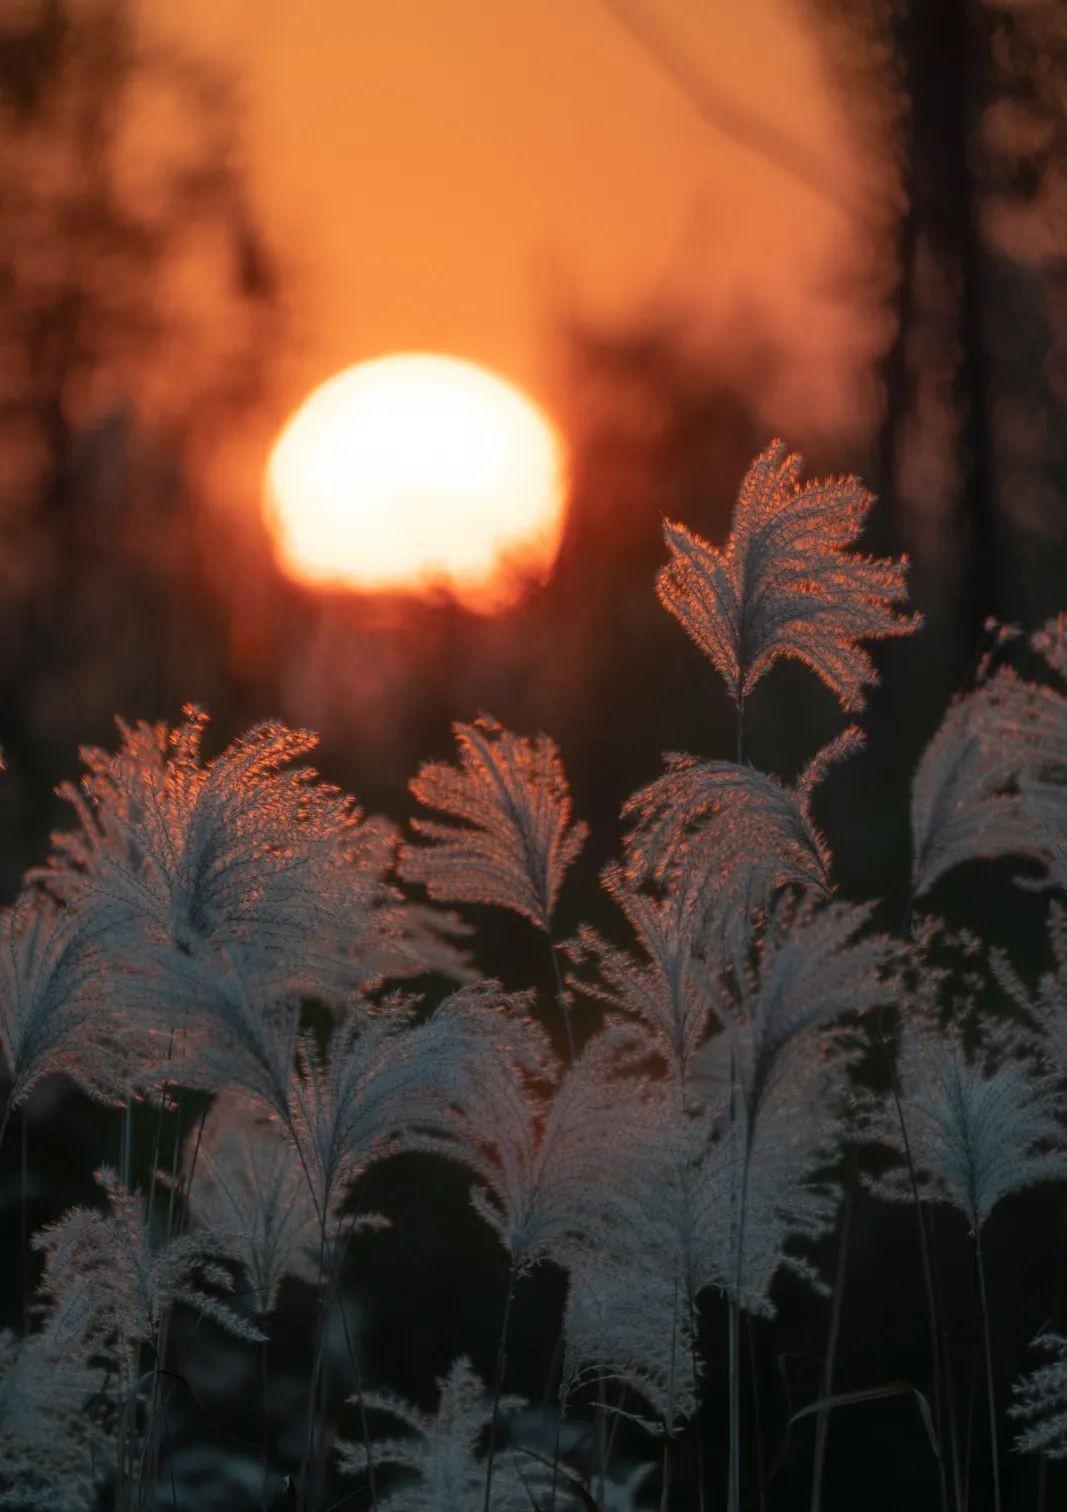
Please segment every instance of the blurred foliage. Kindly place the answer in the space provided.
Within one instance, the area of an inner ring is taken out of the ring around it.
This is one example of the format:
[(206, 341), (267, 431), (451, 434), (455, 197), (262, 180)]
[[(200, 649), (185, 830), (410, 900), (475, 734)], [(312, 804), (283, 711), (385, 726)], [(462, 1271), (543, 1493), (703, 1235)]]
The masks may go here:
[(261, 400), (268, 356), (278, 337), (278, 291), (270, 254), (249, 205), (231, 84), (208, 66), (146, 40), (130, 0), (44, 0), (6, 8), (0, 22), (0, 737), (11, 773), (3, 801), (23, 845), (39, 834), (48, 812), (47, 795), (75, 741), (106, 737), (114, 709), (162, 714), (180, 683), (201, 697), (227, 619), (205, 584), (207, 566), (222, 547), (221, 529), (190, 484), (186, 459)]

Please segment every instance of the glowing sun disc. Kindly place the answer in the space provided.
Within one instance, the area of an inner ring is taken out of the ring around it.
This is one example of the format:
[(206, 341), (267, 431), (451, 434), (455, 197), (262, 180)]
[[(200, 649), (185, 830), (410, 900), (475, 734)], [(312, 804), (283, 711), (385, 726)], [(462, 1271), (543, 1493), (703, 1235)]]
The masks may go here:
[(314, 391), (286, 424), (269, 458), (265, 510), (283, 569), (305, 583), (373, 591), (430, 592), (444, 588), (479, 609), (502, 607), (515, 595), (517, 577), (544, 577), (555, 558), (562, 528), (564, 497), (562, 446), (556, 430), (536, 405), (503, 379), (468, 361), (424, 353), (403, 353), (361, 363), (336, 375)]

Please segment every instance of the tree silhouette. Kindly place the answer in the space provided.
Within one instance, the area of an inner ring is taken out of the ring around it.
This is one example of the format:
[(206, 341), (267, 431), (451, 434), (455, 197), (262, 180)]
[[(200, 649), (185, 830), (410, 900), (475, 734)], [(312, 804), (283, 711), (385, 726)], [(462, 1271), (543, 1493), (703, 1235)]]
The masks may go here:
[[(805, 0), (836, 81), (871, 155), (877, 183), (866, 213), (882, 274), (873, 285), (888, 294), (895, 328), (880, 365), (885, 402), (877, 483), (899, 522), (903, 505), (917, 511), (941, 503), (952, 523), (936, 527), (953, 545), (959, 664), (971, 659), (987, 616), (1040, 618), (1049, 611), (1057, 559), (1062, 567), (1063, 536), (1049, 503), (1067, 465), (1057, 420), (1067, 391), (1055, 329), (1061, 323), (1066, 245), (1061, 213), (1063, 145), (1067, 127), (1067, 22), (1055, 0), (1017, 6), (1002, 0), (877, 0)], [(1059, 553), (1041, 563), (1027, 538), (1034, 531), (1058, 541)]]
[(103, 735), (111, 710), (124, 704), (150, 714), (201, 688), (226, 638), (204, 592), (201, 559), (220, 547), (183, 464), (194, 442), (202, 446), (259, 397), (280, 308), (276, 275), (248, 201), (229, 81), (207, 66), (145, 36), (130, 0), (42, 0), (12, 9), (0, 22), (0, 524), (4, 580), (0, 603), (0, 735), (24, 834), (39, 829), (63, 744), (76, 728)]

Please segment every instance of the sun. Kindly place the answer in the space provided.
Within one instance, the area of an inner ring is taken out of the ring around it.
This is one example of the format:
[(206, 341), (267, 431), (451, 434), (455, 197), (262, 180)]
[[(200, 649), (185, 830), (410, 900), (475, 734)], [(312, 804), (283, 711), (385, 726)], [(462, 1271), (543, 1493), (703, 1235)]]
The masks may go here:
[(555, 559), (562, 531), (565, 497), (563, 445), (555, 427), (531, 399), (484, 367), (452, 357), (425, 353), (401, 353), (364, 362), (343, 371), (315, 389), (283, 428), (268, 461), (265, 512), (283, 569), (302, 583), (372, 592), (450, 593), (471, 607), (491, 611), (508, 606), (531, 578), (544, 578)]

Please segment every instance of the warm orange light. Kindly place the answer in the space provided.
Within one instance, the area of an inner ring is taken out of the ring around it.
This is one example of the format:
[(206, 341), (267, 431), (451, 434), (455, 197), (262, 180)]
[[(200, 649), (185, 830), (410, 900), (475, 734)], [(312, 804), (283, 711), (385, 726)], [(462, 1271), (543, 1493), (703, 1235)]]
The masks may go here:
[(518, 579), (545, 575), (559, 547), (564, 501), (562, 448), (558, 435), (543, 413), (514, 387), (474, 363), (414, 352), (381, 358), (349, 368), (317, 388), (286, 424), (268, 463), (266, 509), (281, 562), (290, 575), (312, 584), (350, 587), (366, 591), (451, 592), (474, 608), (501, 609), (516, 595)]

